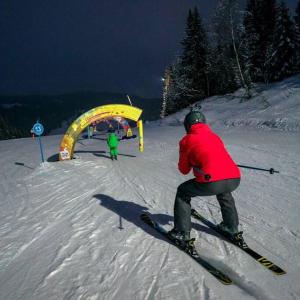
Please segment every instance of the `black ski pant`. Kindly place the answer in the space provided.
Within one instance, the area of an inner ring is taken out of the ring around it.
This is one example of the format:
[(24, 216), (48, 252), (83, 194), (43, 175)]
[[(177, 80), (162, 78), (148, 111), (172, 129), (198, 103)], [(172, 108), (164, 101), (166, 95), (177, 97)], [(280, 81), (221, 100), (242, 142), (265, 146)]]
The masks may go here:
[(224, 225), (233, 233), (237, 232), (239, 221), (234, 199), (231, 193), (233, 191), (239, 186), (240, 178), (229, 179), (205, 183), (198, 182), (194, 179), (189, 180), (179, 185), (177, 190), (174, 207), (174, 228), (179, 231), (187, 232), (191, 232), (191, 198), (198, 196), (211, 196), (215, 195), (220, 205)]

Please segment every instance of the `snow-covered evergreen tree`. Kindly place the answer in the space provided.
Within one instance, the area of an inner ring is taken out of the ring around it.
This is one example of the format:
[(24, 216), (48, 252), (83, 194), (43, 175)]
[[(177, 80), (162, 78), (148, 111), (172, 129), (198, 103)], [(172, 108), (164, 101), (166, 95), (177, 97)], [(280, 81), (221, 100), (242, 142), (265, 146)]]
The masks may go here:
[(186, 35), (182, 42), (183, 48), (183, 52), (180, 59), (180, 66), (177, 66), (177, 70), (179, 77), (176, 83), (180, 90), (181, 98), (187, 100), (189, 104), (191, 104), (207, 96), (209, 92), (207, 89), (208, 85), (207, 70), (207, 63), (208, 45), (207, 36), (197, 9), (196, 7), (193, 12), (190, 10), (187, 18)]
[(230, 92), (241, 86), (245, 88), (248, 99), (251, 96), (250, 91), (251, 83), (250, 78), (246, 69), (246, 64), (243, 60), (246, 49), (242, 39), (244, 35), (244, 30), (237, 0), (220, 0), (213, 20), (212, 29), (213, 33), (214, 57), (211, 65), (213, 66), (212, 71), (217, 84), (214, 84), (217, 93)]
[(173, 113), (187, 106), (188, 106), (188, 101), (184, 98), (182, 98), (181, 90), (179, 86), (181, 78), (180, 77), (181, 60), (177, 58), (176, 62), (166, 68), (165, 73), (163, 80), (164, 85), (163, 86), (163, 99), (162, 103), (160, 116), (163, 118), (168, 115)]
[(224, 8), (223, 1), (219, 1), (216, 11), (212, 19), (211, 31), (212, 47), (212, 55), (210, 55), (211, 61), (211, 69), (210, 69), (212, 81), (211, 85), (213, 90), (213, 94), (222, 94), (233, 91), (238, 87), (236, 80), (234, 65), (233, 60), (233, 55), (231, 45), (231, 39), (229, 31), (228, 22), (226, 22), (226, 11)]
[(295, 73), (295, 66), (297, 63), (296, 40), (296, 36), (295, 27), (291, 19), (289, 14), (289, 10), (285, 3), (282, 1), (278, 7), (278, 11), (276, 15), (276, 20), (272, 51), (270, 58), (270, 68), (272, 72), (271, 79), (276, 80), (281, 80)]
[(209, 72), (210, 84), (210, 89), (212, 94), (224, 94), (232, 92), (238, 88), (238, 86), (236, 78), (236, 74), (234, 66), (234, 62), (231, 51), (230, 47), (226, 47), (218, 45), (211, 49), (211, 54), (210, 56), (211, 60)]
[(254, 0), (248, 0), (246, 7), (244, 19), (245, 36), (246, 46), (248, 50), (245, 57), (248, 67), (249, 65), (250, 74), (255, 81), (256, 79), (256, 75), (257, 71), (256, 69), (258, 52), (256, 48), (256, 44), (257, 46), (259, 42), (259, 35), (257, 31), (256, 24), (256, 1)]
[(172, 84), (171, 83), (171, 67), (167, 67), (165, 71), (165, 74), (163, 80), (163, 99), (161, 108), (160, 117), (163, 118), (167, 116), (168, 114), (168, 110), (169, 110), (173, 100), (170, 96), (170, 88)]
[(295, 69), (295, 73), (300, 73), (300, 0), (297, 5), (294, 18), (295, 30), (296, 48), (296, 58)]
[[(166, 113), (167, 101), (165, 84), (164, 83), (163, 90), (163, 97), (161, 105), (160, 114), (160, 118), (162, 118), (162, 120), (165, 116), (166, 118)], [(164, 77), (163, 81), (165, 82), (166, 79)]]
[(267, 83), (271, 79), (270, 62), (272, 54), (272, 47), (276, 16), (276, 0), (248, 0), (246, 7), (246, 11), (244, 19), (244, 23), (247, 43), (249, 51), (248, 64), (251, 68), (251, 76), (254, 81), (263, 81)]

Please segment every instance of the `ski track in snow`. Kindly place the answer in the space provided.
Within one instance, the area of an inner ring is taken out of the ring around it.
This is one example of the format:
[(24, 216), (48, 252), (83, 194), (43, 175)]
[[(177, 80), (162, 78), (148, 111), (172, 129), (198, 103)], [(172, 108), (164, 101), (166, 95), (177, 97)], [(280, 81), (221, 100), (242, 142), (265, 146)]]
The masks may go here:
[[(218, 236), (211, 230), (193, 219), (192, 236), (196, 237), (196, 246), (202, 256), (233, 279), (234, 285), (223, 286), (205, 270), (140, 221), (139, 215), (146, 210), (169, 230), (173, 223), (173, 206), (177, 185), (193, 176), (181, 176), (177, 170), (178, 142), (184, 133), (179, 121), (180, 115), (169, 121), (171, 126), (155, 123), (145, 124), (145, 153), (138, 153), (138, 140), (121, 141), (118, 161), (110, 161), (105, 141), (99, 139), (81, 140), (76, 144), (75, 153), (77, 159), (65, 162), (49, 162), (39, 165), (39, 150), (36, 141), (25, 139), (0, 142), (0, 299), (102, 299), (234, 299), (300, 299), (300, 291), (298, 280), (300, 268), (299, 176), (300, 164), (299, 158), (300, 152), (299, 132), (228, 127), (220, 126), (220, 122), (212, 122), (212, 126), (223, 138), (226, 146), (237, 163), (278, 169), (281, 173), (272, 175), (266, 173), (243, 169), (241, 185), (234, 193), (242, 230), (246, 240), (251, 247), (287, 271), (286, 275), (276, 276), (261, 266), (245, 253)], [(220, 208), (215, 197), (197, 197), (192, 200), (193, 206), (214, 222), (221, 222)], [(43, 137), (46, 158), (53, 157), (57, 152), (61, 136)], [(300, 91), (298, 87), (291, 87), (280, 94), (288, 100)], [(207, 108), (213, 104), (208, 101)]]
[[(13, 222), (1, 222), (1, 233), (7, 246), (1, 249), (1, 262), (4, 281), (0, 280), (1, 291), (5, 290), (3, 296), (12, 296), (16, 299), (54, 299), (59, 295), (66, 299), (82, 297), (88, 299), (162, 299), (170, 297), (176, 299), (205, 299), (222, 299), (226, 287), (226, 300), (229, 294), (234, 299), (273, 299), (257, 279), (260, 275), (268, 285), (274, 281), (286, 281), (284, 277), (276, 278), (241, 251), (221, 238), (217, 237), (208, 229), (201, 231), (193, 231), (193, 235), (197, 237), (197, 248), (212, 264), (227, 272), (235, 282), (235, 286), (223, 287), (203, 269), (168, 243), (157, 237), (150, 229), (147, 235), (141, 227), (137, 227), (139, 215), (132, 215), (146, 209), (171, 226), (173, 221), (172, 212), (176, 188), (183, 179), (176, 171), (178, 154), (174, 149), (177, 141), (169, 138), (174, 146), (168, 150), (166, 141), (161, 144), (149, 135), (149, 146), (142, 155), (135, 152), (135, 158), (120, 157), (116, 163), (106, 159), (93, 158), (89, 153), (81, 155), (80, 159), (62, 163), (48, 163), (33, 170), (24, 179), (18, 178), (19, 185), (17, 193), (5, 186), (4, 200), (12, 199), (10, 195), (16, 195), (20, 201), (15, 207), (17, 212)], [(291, 230), (285, 226), (278, 227), (278, 217), (285, 213), (284, 206), (276, 204), (273, 199), (277, 191), (269, 190), (267, 197), (264, 192), (264, 184), (276, 178), (250, 171), (245, 177), (248, 187), (242, 184), (240, 189), (235, 192), (235, 197), (246, 236), (256, 249), (287, 269), (291, 264), (283, 264), (290, 256), (282, 257), (281, 253), (292, 253), (296, 261), (299, 256), (296, 249), (294, 254), (289, 245), (283, 247), (282, 242), (299, 244), (299, 229)], [(237, 155), (246, 151), (249, 163), (258, 164), (271, 155), (280, 163), (287, 156), (289, 161), (293, 161), (293, 154), (283, 150), (277, 151), (258, 146), (229, 144), (232, 152)], [(220, 211), (215, 197), (197, 197), (191, 202), (214, 222), (220, 221)], [(282, 294), (287, 299), (292, 299), (300, 294), (291, 288)], [(120, 217), (117, 213), (121, 214), (123, 230), (118, 228)], [(89, 147), (101, 147), (97, 140), (94, 145), (89, 142)], [(246, 199), (240, 198), (244, 193), (241, 189), (246, 189)], [(18, 289), (13, 289), (7, 282), (13, 285), (19, 284)], [(171, 137), (174, 134), (175, 128), (169, 128)], [(135, 203), (136, 207), (133, 213), (129, 211)], [(6, 215), (7, 220), (13, 220), (12, 215)], [(194, 226), (204, 227), (193, 220)], [(292, 181), (297, 177), (289, 176), (288, 181)], [(122, 203), (126, 212), (117, 204)], [(274, 252), (269, 245), (276, 245)], [(257, 186), (256, 190), (250, 189), (253, 185)], [(265, 201), (254, 201), (263, 197)], [(277, 215), (274, 221), (272, 215)]]

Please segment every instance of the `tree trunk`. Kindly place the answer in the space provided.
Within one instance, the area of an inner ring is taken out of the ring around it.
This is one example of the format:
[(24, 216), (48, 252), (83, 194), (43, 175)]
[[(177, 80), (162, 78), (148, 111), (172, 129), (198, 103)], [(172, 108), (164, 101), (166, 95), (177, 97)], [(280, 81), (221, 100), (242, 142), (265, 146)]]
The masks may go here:
[(231, 31), (231, 35), (233, 47), (235, 55), (236, 61), (238, 68), (242, 84), (246, 91), (246, 96), (249, 100), (251, 97), (251, 93), (249, 87), (246, 83), (244, 78), (240, 63), (238, 52), (236, 48), (235, 38), (234, 33), (233, 23), (232, 16), (232, 12), (230, 12)]

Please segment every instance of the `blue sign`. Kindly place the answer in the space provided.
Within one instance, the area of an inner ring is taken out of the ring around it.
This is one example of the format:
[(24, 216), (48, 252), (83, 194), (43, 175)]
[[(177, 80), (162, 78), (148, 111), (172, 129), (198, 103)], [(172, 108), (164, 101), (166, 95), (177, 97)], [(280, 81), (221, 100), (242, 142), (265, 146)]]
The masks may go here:
[(43, 134), (44, 130), (44, 128), (42, 124), (38, 122), (36, 122), (33, 127), (32, 130), (35, 135), (39, 136)]

